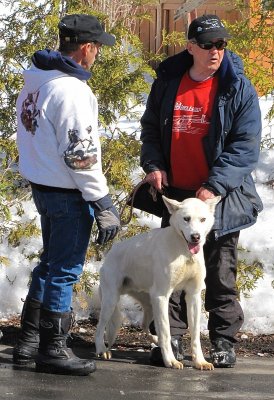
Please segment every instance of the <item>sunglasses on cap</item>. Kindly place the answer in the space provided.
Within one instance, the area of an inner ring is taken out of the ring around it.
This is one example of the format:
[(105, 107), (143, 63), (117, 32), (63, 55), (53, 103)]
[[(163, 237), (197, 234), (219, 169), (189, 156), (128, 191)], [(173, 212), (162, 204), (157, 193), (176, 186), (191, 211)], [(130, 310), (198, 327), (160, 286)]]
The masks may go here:
[(197, 45), (202, 49), (206, 50), (210, 50), (214, 47), (216, 47), (217, 50), (222, 50), (227, 46), (227, 42), (223, 40), (219, 40), (215, 42), (200, 43), (196, 41), (192, 41), (190, 42)]

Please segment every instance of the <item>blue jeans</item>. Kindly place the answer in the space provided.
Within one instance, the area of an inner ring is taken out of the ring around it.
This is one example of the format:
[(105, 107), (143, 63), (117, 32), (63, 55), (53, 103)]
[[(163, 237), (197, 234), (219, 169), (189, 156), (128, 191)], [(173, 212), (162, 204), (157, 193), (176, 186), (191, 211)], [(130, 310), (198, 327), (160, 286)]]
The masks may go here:
[(70, 311), (72, 299), (73, 285), (78, 281), (83, 269), (87, 249), (89, 242), (92, 226), (94, 219), (93, 210), (83, 198), (80, 192), (42, 191), (32, 187), (33, 200), (40, 215), (43, 244), (43, 251), (40, 258), (40, 263), (34, 268), (28, 296), (41, 302), (44, 308), (54, 312), (65, 312)]

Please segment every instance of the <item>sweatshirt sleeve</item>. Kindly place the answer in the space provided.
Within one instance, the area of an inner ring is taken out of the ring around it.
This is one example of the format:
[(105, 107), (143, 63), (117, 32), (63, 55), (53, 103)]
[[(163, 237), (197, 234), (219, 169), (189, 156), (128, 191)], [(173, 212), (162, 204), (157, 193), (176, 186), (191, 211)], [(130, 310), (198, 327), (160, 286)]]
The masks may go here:
[(101, 154), (101, 149), (98, 131), (98, 106), (96, 98), (87, 84), (81, 82), (73, 88), (68, 88), (62, 96), (58, 96), (61, 100), (52, 102), (58, 107), (54, 112), (53, 122), (55, 127), (58, 146), (58, 153), (78, 189), (82, 192), (83, 198), (87, 201), (95, 201), (105, 196), (108, 192), (108, 188), (105, 176), (102, 171)]

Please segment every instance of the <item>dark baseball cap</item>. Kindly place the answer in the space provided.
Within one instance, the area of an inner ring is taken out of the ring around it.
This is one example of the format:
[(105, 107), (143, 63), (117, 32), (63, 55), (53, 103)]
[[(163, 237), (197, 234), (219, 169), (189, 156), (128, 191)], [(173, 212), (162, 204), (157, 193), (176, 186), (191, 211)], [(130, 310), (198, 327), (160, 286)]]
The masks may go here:
[(231, 37), (227, 31), (223, 24), (220, 20), (218, 16), (214, 15), (204, 15), (197, 18), (192, 21), (189, 26), (188, 33), (188, 39), (194, 39), (200, 43), (205, 43), (217, 38), (229, 38)]
[(86, 43), (95, 41), (105, 45), (112, 46), (114, 45), (116, 40), (114, 36), (105, 32), (102, 26), (96, 17), (91, 15), (83, 14), (70, 14), (72, 15), (67, 15), (62, 18), (58, 25), (60, 39), (72, 43)]

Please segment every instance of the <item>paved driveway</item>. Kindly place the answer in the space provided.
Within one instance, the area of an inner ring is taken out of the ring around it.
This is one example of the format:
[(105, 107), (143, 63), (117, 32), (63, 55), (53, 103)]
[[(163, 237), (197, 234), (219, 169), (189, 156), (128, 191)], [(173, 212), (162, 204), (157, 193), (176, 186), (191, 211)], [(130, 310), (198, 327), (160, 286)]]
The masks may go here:
[[(236, 368), (230, 369), (216, 369), (212, 371), (199, 371), (192, 368), (190, 361), (186, 362), (187, 366), (182, 370), (174, 370), (158, 367), (150, 366), (148, 360), (148, 353), (134, 352), (114, 352), (114, 358), (110, 361), (97, 361), (97, 371), (87, 377), (76, 377), (36, 373), (33, 365), (26, 367), (13, 367), (11, 356), (11, 347), (1, 345), (0, 350), (0, 399), (11, 400), (42, 400), (46, 399), (57, 400), (155, 400), (179, 399), (200, 400), (206, 399), (253, 400), (274, 400), (274, 358), (239, 358)], [(93, 356), (86, 353), (87, 349), (76, 348), (75, 353), (80, 356), (88, 358)]]

